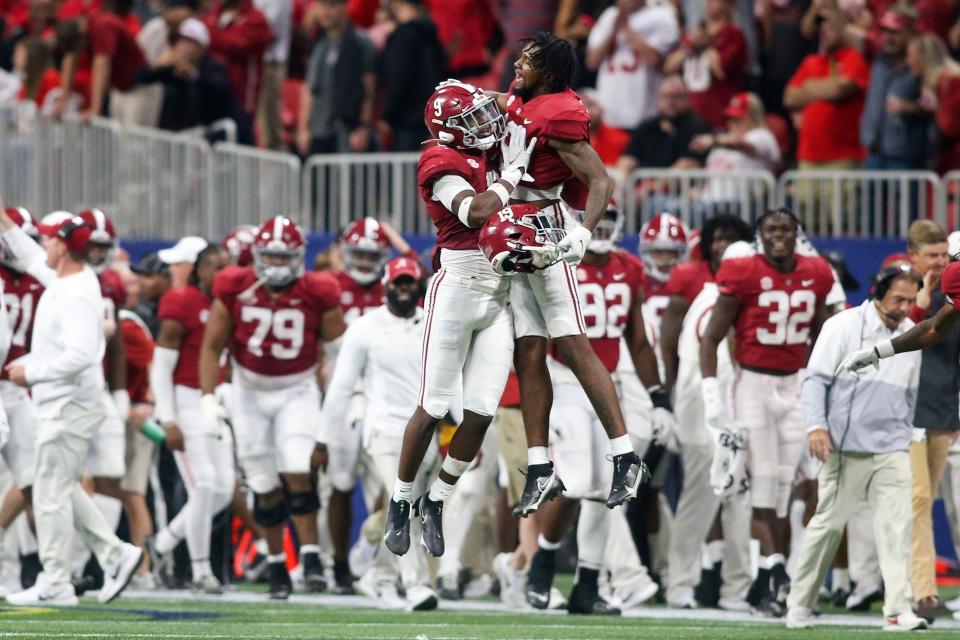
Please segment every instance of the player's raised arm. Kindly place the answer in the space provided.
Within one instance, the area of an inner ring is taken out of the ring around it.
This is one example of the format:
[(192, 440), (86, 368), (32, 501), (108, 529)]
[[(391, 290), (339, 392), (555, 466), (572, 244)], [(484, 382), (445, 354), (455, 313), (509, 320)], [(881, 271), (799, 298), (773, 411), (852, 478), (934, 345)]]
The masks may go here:
[(955, 327), (960, 319), (960, 313), (954, 305), (948, 302), (932, 317), (924, 320), (898, 337), (880, 343), (873, 347), (854, 352), (845, 357), (837, 369), (837, 375), (845, 371), (855, 372), (871, 365), (878, 368), (880, 360), (900, 353), (925, 349), (938, 343)]

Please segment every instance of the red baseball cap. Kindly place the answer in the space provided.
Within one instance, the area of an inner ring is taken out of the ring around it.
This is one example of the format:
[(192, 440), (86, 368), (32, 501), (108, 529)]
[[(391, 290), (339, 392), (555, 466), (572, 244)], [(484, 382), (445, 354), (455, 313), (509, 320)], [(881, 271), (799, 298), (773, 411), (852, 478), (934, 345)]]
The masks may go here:
[(55, 212), (46, 216), (37, 226), (38, 231), (42, 236), (55, 237), (64, 242), (71, 251), (85, 255), (92, 231), (82, 218), (65, 212)]
[(900, 263), (910, 263), (910, 258), (908, 254), (904, 253), (894, 253), (885, 257), (880, 267), (885, 267), (889, 265)]
[(729, 118), (745, 118), (749, 113), (749, 94), (745, 92), (740, 92), (733, 96), (724, 111), (724, 115)]
[(424, 270), (417, 260), (407, 257), (402, 256), (393, 259), (388, 262), (385, 269), (384, 283), (389, 283), (393, 282), (402, 276), (409, 276), (416, 280), (421, 280), (424, 276)]

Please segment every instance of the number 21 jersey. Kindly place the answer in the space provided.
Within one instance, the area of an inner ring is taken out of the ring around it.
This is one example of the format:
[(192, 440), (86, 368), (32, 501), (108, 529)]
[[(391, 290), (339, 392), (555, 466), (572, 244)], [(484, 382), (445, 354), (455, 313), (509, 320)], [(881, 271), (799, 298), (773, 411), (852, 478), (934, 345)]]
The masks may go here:
[(742, 366), (792, 373), (804, 367), (810, 340), (811, 325), (818, 305), (824, 304), (833, 284), (833, 275), (828, 265), (822, 258), (797, 255), (795, 271), (787, 273), (778, 271), (761, 255), (723, 261), (716, 277), (719, 293), (734, 296), (740, 304), (735, 335), (735, 360)]
[(224, 304), (230, 312), (234, 332), (230, 345), (231, 354), (237, 364), (249, 371), (262, 376), (287, 376), (311, 370), (317, 363), (317, 341), (323, 315), (329, 310), (338, 306), (341, 291), (337, 281), (329, 274), (308, 272), (276, 296), (272, 296), (265, 285), (257, 287), (252, 293), (246, 293), (258, 280), (253, 268), (229, 266), (217, 275), (213, 285), (213, 296)]

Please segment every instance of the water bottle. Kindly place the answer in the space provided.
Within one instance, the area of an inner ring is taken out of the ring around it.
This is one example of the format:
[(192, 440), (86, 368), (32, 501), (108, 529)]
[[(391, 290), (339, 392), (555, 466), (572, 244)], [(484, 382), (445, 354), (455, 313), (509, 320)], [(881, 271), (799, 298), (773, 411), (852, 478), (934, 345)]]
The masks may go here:
[(160, 444), (164, 444), (166, 432), (162, 426), (149, 419), (144, 421), (139, 431), (146, 437), (155, 443)]

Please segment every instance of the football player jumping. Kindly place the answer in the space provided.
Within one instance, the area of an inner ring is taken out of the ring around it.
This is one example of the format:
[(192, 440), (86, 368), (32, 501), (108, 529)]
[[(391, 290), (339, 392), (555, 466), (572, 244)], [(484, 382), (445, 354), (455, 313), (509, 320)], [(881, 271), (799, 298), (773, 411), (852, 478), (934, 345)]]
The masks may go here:
[[(564, 489), (548, 457), (549, 417), (554, 395), (546, 360), (548, 337), (582, 386), (608, 436), (614, 463), (613, 478), (606, 506), (612, 508), (635, 496), (647, 473), (630, 440), (611, 376), (591, 347), (585, 332), (574, 270), (587, 249), (593, 230), (605, 214), (614, 185), (600, 159), (589, 143), (589, 114), (571, 87), (578, 74), (576, 52), (567, 41), (544, 31), (525, 42), (515, 66), (517, 72), (509, 93), (496, 96), (508, 119), (507, 131), (511, 142), (513, 137), (535, 138), (527, 176), (511, 196), (511, 202), (536, 206), (553, 219), (560, 230), (572, 223), (561, 202), (561, 194), (569, 201), (572, 193), (586, 198), (575, 205), (585, 211), (583, 224), (574, 226), (558, 243), (562, 261), (532, 273), (522, 273), (511, 279), (510, 302), (513, 310), (517, 352), (515, 364), (520, 384), (522, 410), (528, 446), (528, 466), (525, 490), (514, 515), (527, 516)], [(556, 253), (540, 257), (542, 267), (556, 259)], [(511, 161), (507, 153), (503, 162)]]
[[(476, 456), (499, 402), (509, 373), (513, 349), (513, 323), (508, 305), (510, 282), (497, 273), (478, 248), (481, 229), (488, 217), (507, 206), (510, 196), (524, 175), (535, 139), (527, 142), (524, 135), (515, 136), (504, 150), (513, 160), (501, 170), (499, 179), (488, 186), (488, 162), (486, 152), (502, 141), (503, 119), (492, 99), (473, 86), (449, 80), (439, 85), (425, 106), (424, 121), (434, 139), (422, 153), (418, 165), (418, 189), (437, 230), (437, 249), (433, 259), (437, 271), (427, 292), (419, 405), (406, 425), (395, 487), (390, 501), (385, 532), (385, 544), (394, 554), (403, 555), (408, 549), (411, 505), (421, 520), (422, 541), (433, 556), (443, 555), (442, 510), (455, 484)], [(440, 472), (429, 491), (414, 502), (414, 484), (419, 467), (432, 442), (437, 425), (446, 414), (463, 379), (463, 420), (455, 433)]]

